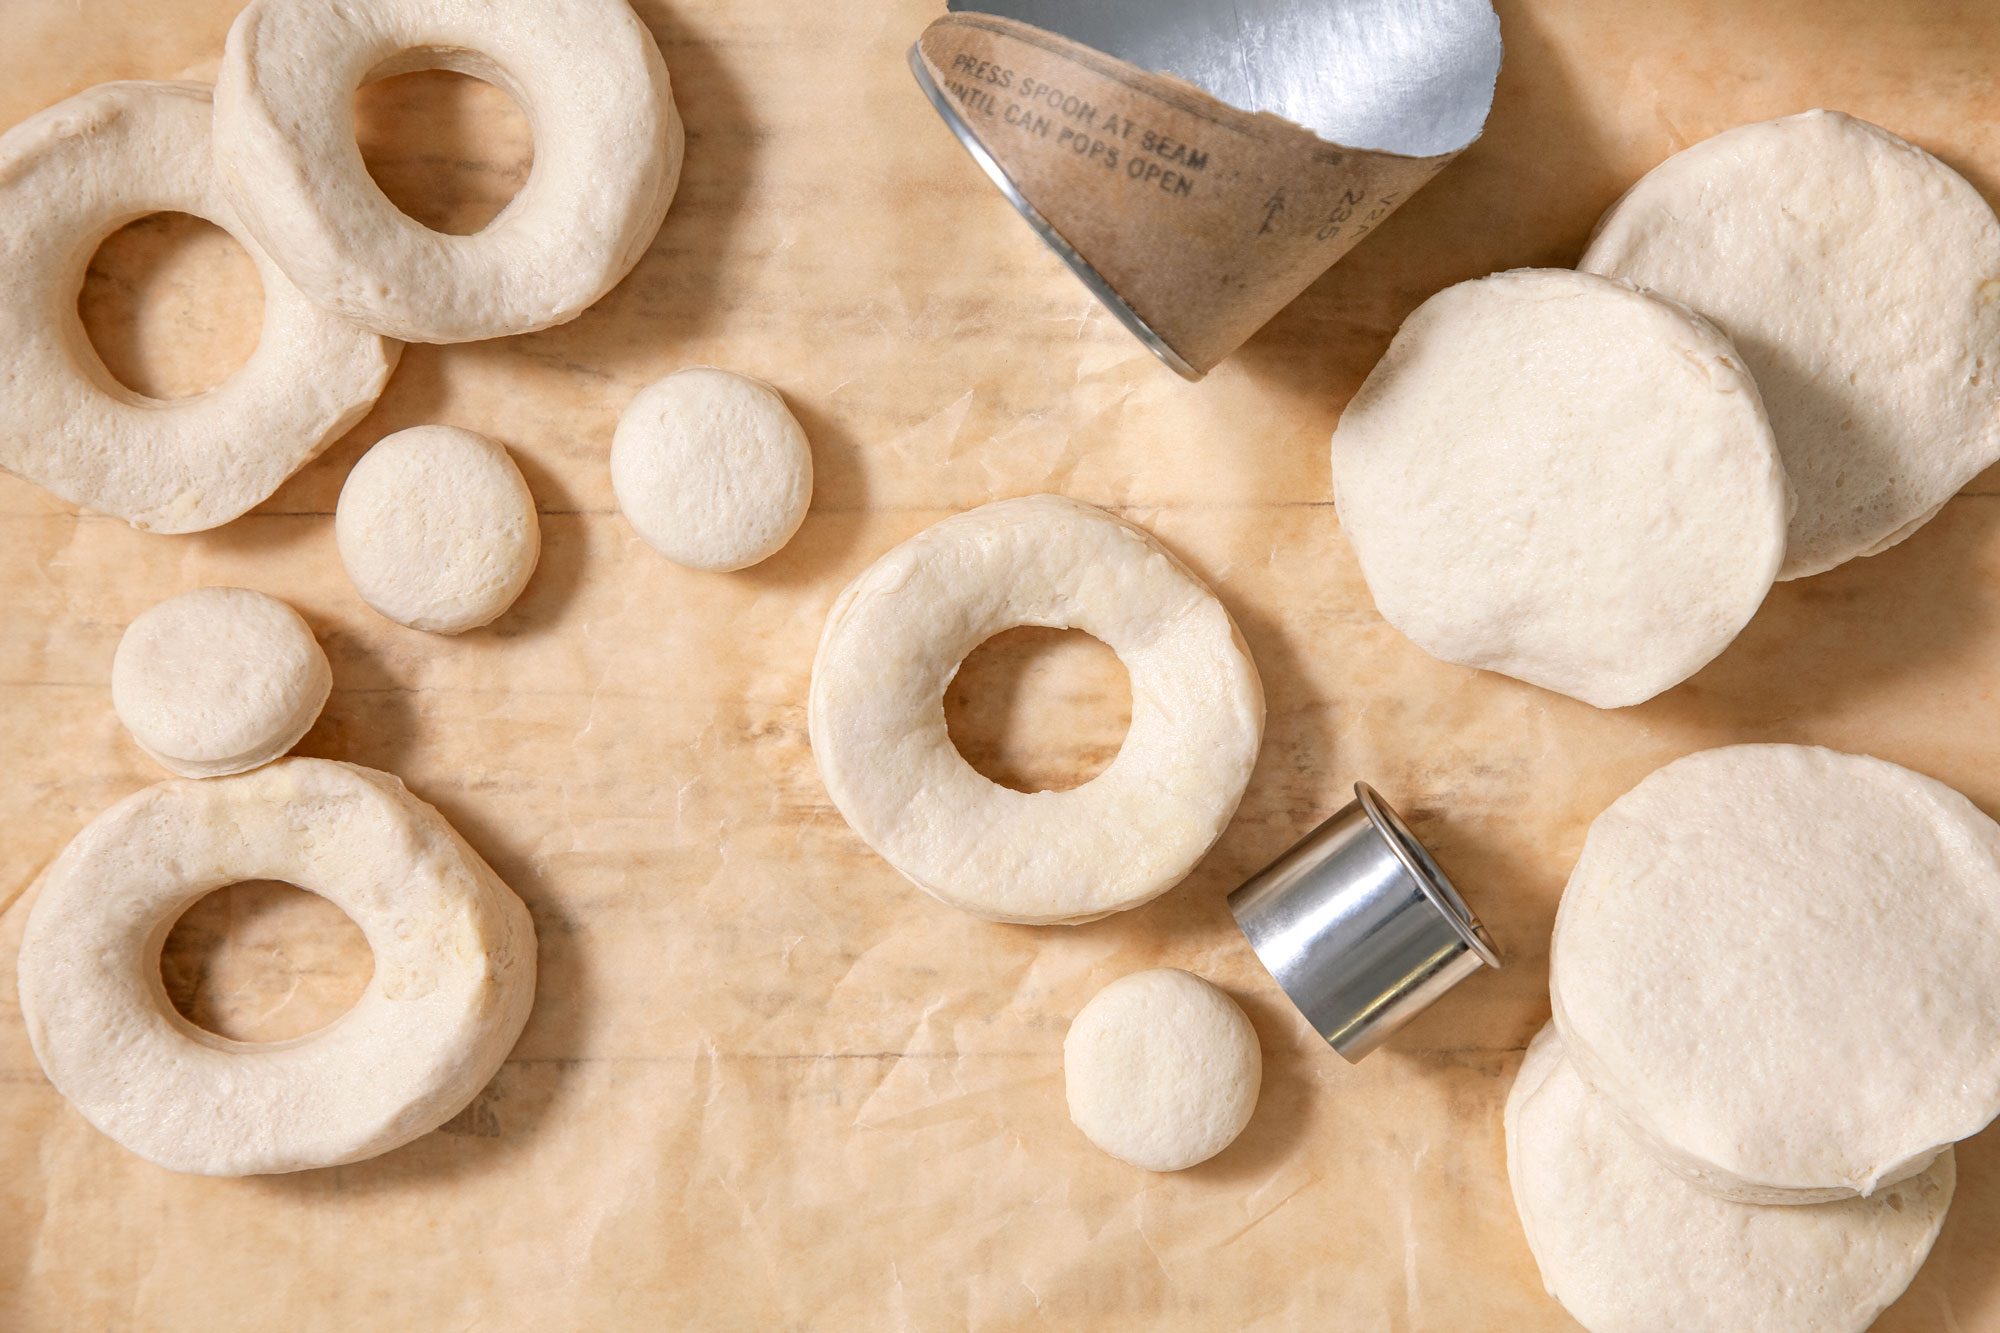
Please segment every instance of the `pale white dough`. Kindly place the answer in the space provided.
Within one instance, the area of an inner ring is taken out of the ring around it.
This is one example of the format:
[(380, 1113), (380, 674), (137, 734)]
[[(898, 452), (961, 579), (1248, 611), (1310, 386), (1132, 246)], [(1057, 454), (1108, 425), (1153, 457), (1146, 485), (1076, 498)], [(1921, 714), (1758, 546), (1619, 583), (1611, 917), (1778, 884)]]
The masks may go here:
[[(232, 1176), (329, 1166), (373, 1157), (428, 1132), (464, 1108), (497, 1071), (525, 1023), (533, 998), (536, 957), (534, 929), (524, 904), (434, 810), (385, 773), (331, 761), (292, 757), (245, 774), (202, 781), (170, 780), (121, 800), (85, 827), (45, 872), (25, 929), (18, 965), (21, 1011), (29, 1038), (49, 1079), (89, 1122), (133, 1152), (172, 1171)], [(351, 1011), (315, 1033), (286, 1042), (243, 1044), (198, 1029), (175, 1012), (160, 984), (160, 953), (167, 932), (188, 907), (214, 889), (258, 878), (288, 882), (325, 896), (358, 924), (374, 953), (373, 977)]]
[[(635, 266), (657, 232), (677, 187), (685, 138), (658, 47), (624, 0), (551, 0), (497, 5), (448, 0), (251, 0), (230, 28), (216, 87), (216, 156), (224, 185), (248, 226), (303, 291), (358, 325), (410, 341), (450, 343), (528, 332), (570, 320), (604, 295)], [(354, 93), (368, 80), (429, 67), (455, 70), (501, 87), (524, 112), (533, 133), (533, 166), (520, 194), (479, 233), (458, 236), (432, 231), (398, 210), (371, 180), (355, 142)]]
[(136, 618), (121, 637), (112, 665), (111, 690), (114, 709), (141, 748), (168, 770), (185, 777), (217, 777), (253, 768), (286, 754), (311, 727), (329, 696), (333, 679), (328, 659), (306, 622), (285, 602), (249, 589), (216, 586), (197, 589), (159, 603)]
[(1555, 270), (1517, 270), (1447, 288), (1415, 310), (1341, 417), (1331, 450), (1338, 513), (1382, 617), (1435, 658), (1506, 674), (1604, 708), (1636, 704), (1688, 678), (1726, 647), (1763, 602), (1783, 555), (1789, 495), (1757, 390), (1721, 332), (1688, 311), (1603, 278)]
[(1727, 1197), (1784, 1204), (1865, 1194), (1921, 1171), (1943, 1147), (1979, 1131), (2000, 1111), (2000, 827), (1945, 785), (1878, 759), (1792, 745), (1743, 745), (1698, 752), (1656, 770), (1594, 820), (1558, 911), (1552, 948), (1551, 988), (1555, 1022), (1577, 1067), (1674, 1169)]
[(335, 534), (341, 559), (357, 591), (372, 608), (400, 624), (433, 633), (456, 634), (489, 623), (507, 610), (525, 588), (539, 559), (540, 535), (534, 500), (517, 466), (502, 446), (474, 432), (447, 426), (412, 427), (383, 438), (366, 453), (349, 474), (336, 505)]
[[(1265, 707), (1255, 666), (1229, 615), (1207, 587), (1144, 532), (1096, 508), (1050, 494), (992, 503), (942, 521), (882, 556), (843, 590), (828, 617), (813, 668), (808, 717), (813, 755), (831, 798), (856, 831), (907, 878), (944, 902), (989, 919), (1029, 923), (1085, 921), (1147, 902), (1180, 881), (1222, 833), (1242, 796), (1261, 743)], [(1104, 772), (1071, 791), (1021, 793), (994, 784), (966, 764), (949, 737), (943, 706), (945, 689), (968, 653), (996, 633), (1021, 625), (1082, 629), (1108, 645), (1128, 668), (1132, 716), (1123, 746)]]
[[(0, 136), (0, 344), (7, 352), (0, 384), (0, 466), (74, 503), (154, 532), (183, 533), (216, 527), (249, 510), (366, 413), (385, 386), (401, 348), (316, 307), (285, 277), (223, 197), (210, 162), (211, 89), (192, 83), (123, 82), (100, 85), (45, 110)], [(230, 234), (254, 261), (263, 289), (263, 328), (250, 360), (226, 380), (201, 395), (174, 401), (151, 400), (116, 381), (91, 345), (76, 308), (86, 269), (103, 238), (133, 220), (164, 211), (199, 216)]]
[(2000, 458), (2000, 221), (1974, 188), (1939, 160), (1873, 124), (1824, 110), (1728, 130), (1668, 158), (1607, 211), (1580, 267), (1624, 278), (1701, 310), (1728, 331), (1761, 389), (1798, 502), (1781, 579), (1800, 578), (1885, 548), (1908, 536), (1974, 475)]
[(1183, 970), (1163, 968), (1128, 975), (1102, 988), (1074, 1018), (1064, 1041), (1064, 1069), (1067, 1103), (1072, 1121), (1095, 1145), (1116, 1158), (1151, 1171), (1178, 1171), (1210, 1159), (1234, 1141), (1251, 1119), (1261, 1087), (1261, 1055), (1254, 1027), (1234, 1001), (1214, 986)]
[(1860, 1333), (1909, 1286), (1940, 1232), (1955, 1186), (1955, 1159), (1948, 1149), (1922, 1173), (1869, 1198), (1787, 1207), (1732, 1202), (1710, 1194), (1659, 1164), (1579, 1077), (1550, 1026), (1531, 1045), (1505, 1105), (1508, 1175), (1518, 1213), (1547, 1289), (1590, 1333), (1745, 1333), (1749, 1330), (1812, 1330), (1816, 1333)]
[(812, 456), (806, 436), (776, 390), (755, 379), (711, 367), (694, 367), (672, 374), (641, 390), (622, 414), (613, 437), (610, 464), (618, 506), (646, 542), (670, 560), (696, 570), (729, 571), (755, 564), (780, 550), (803, 522), (812, 494)]

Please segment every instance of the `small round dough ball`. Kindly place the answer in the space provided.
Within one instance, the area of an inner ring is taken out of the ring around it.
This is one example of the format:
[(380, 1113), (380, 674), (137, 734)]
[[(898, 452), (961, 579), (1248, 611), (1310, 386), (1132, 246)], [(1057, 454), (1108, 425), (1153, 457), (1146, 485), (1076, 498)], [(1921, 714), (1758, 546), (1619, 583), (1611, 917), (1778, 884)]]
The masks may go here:
[(1340, 419), (1331, 447), (1337, 511), (1381, 616), (1434, 658), (1512, 676), (1605, 709), (1637, 704), (1685, 680), (1722, 652), (1759, 608), (1784, 557), (1790, 493), (1758, 392), (1726, 336), (1692, 312), (1618, 282), (1563, 270), (1517, 270), (1459, 284), (1434, 295), (1410, 316)]
[(1157, 1172), (1184, 1170), (1215, 1156), (1235, 1140), (1252, 1116), (1261, 1086), (1261, 1055), (1255, 1031), (1245, 1014), (1224, 992), (1179, 969), (1155, 969), (1126, 976), (1105, 986), (1074, 1018), (1063, 1046), (1068, 1111), (1075, 1125), (1100, 1149), (1133, 1165)]
[(505, 612), (525, 588), (539, 559), (540, 535), (534, 500), (520, 471), (503, 446), (471, 431), (429, 424), (404, 430), (383, 438), (355, 465), (344, 485), (336, 508), (336, 539), (342, 561), (357, 591), (374, 610), (409, 628), (454, 635), (487, 624)]
[(328, 659), (306, 622), (286, 603), (251, 589), (218, 586), (197, 589), (163, 601), (135, 618), (122, 637), (113, 660), (111, 687), (114, 710), (142, 749), (168, 770), (184, 777), (215, 777), (246, 771), (283, 756), (310, 729), (330, 695), (332, 676)]
[(807, 437), (776, 390), (758, 380), (708, 366), (673, 373), (640, 391), (620, 418), (611, 450), (612, 481), (619, 507), (643, 539), (668, 559), (690, 568), (726, 573), (758, 563), (781, 549), (803, 522), (811, 497), (814, 472)]

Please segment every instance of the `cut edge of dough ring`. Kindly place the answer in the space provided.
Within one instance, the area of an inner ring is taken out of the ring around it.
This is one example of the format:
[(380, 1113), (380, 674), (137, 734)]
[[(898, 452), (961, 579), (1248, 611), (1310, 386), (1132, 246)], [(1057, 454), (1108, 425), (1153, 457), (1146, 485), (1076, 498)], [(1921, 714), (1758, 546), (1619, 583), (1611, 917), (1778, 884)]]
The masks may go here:
[[(378, 0), (333, 8), (287, 0), (252, 0), (230, 28), (217, 84), (216, 156), (224, 186), (251, 230), (298, 285), (329, 309), (366, 328), (414, 342), (453, 343), (531, 332), (568, 321), (599, 300), (634, 268), (660, 228), (678, 185), (686, 138), (656, 41), (624, 0), (540, 0), (539, 4), (470, 8), (440, 0)], [(373, 78), (430, 68), (448, 69), (493, 83), (512, 98), (532, 127), (534, 160), (521, 191), (483, 230), (467, 236), (432, 231), (400, 211), (374, 183), (357, 145), (353, 95)]]
[[(1233, 620), (1209, 588), (1144, 530), (1091, 505), (1045, 493), (997, 502), (947, 518), (888, 551), (854, 579), (834, 603), (814, 661), (807, 724), (816, 763), (833, 802), (861, 838), (909, 880), (941, 901), (987, 919), (1028, 924), (1075, 924), (1141, 905), (1181, 882), (1220, 837), (1241, 799), (1261, 747), (1265, 703), (1254, 662)], [(1113, 649), (1131, 676), (1132, 715), (1127, 735), (1109, 768), (1070, 791), (1016, 792), (993, 783), (968, 765), (948, 736), (943, 693), (966, 655), (992, 635), (1023, 625), (1083, 629)]]
[[(391, 1150), (434, 1129), (469, 1103), (498, 1071), (526, 1022), (535, 990), (536, 933), (525, 905), (440, 815), (390, 775), (335, 761), (292, 757), (235, 777), (162, 781), (111, 806), (82, 830), (41, 876), (23, 938), (17, 972), (23, 1020), (36, 1056), (56, 1089), (94, 1126), (132, 1152), (172, 1171), (230, 1176), (283, 1172), (355, 1162)], [(199, 1029), (173, 1009), (159, 974), (161, 946), (183, 911), (212, 890), (256, 878), (287, 882), (329, 898), (361, 928), (374, 954), (374, 974), (352, 1009), (320, 1030), (288, 1041), (243, 1044)]]
[[(103, 84), (48, 108), (0, 136), (0, 341), (9, 348), (10, 374), (0, 378), (0, 466), (68, 501), (150, 531), (181, 533), (217, 528), (257, 505), (369, 411), (387, 383), (402, 349), (317, 307), (289, 281), (218, 187), (210, 161), (211, 89), (196, 83), (129, 81)], [(220, 384), (189, 398), (156, 401), (116, 381), (91, 343), (75, 307), (88, 265), (102, 240), (133, 220), (165, 212), (185, 213), (213, 223), (241, 245), (255, 264), (263, 288), (264, 323), (250, 360)]]

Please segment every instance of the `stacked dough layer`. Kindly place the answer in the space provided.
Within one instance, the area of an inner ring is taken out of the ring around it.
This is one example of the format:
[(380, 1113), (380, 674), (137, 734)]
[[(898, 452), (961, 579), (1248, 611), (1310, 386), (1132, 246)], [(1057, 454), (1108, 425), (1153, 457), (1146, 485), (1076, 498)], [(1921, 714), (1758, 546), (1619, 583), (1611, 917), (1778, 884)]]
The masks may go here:
[(2000, 458), (2000, 222), (1975, 189), (1938, 160), (1882, 129), (1831, 111), (1732, 129), (1674, 156), (1639, 182), (1606, 213), (1578, 272), (1507, 273), (1445, 290), (1413, 313), (1342, 417), (1331, 451), (1339, 514), (1382, 616), (1436, 658), (1514, 676), (1604, 708), (1638, 703), (1687, 678), (1732, 641), (1775, 578), (1793, 579), (1889, 548), (1929, 521), (1964, 483)]
[[(469, 6), (446, 0), (359, 0), (333, 8), (303, 0), (252, 0), (231, 25), (215, 92), (216, 160), (223, 187), (253, 234), (304, 293), (357, 326), (411, 342), (454, 343), (535, 331), (575, 318), (628, 273), (650, 245), (677, 189), (685, 139), (666, 68), (651, 35), (624, 0), (538, 0), (534, 5)], [(399, 211), (369, 179), (355, 150), (351, 98), (371, 78), (428, 68), (447, 68), (493, 83), (508, 93), (534, 125), (535, 163), (521, 193), (482, 231), (464, 236), (433, 232)]]
[(1529, 1242), (1550, 1292), (1592, 1333), (1694, 1333), (1765, 1329), (1862, 1330), (1908, 1286), (1939, 1234), (1955, 1185), (1955, 1162), (1949, 1150), (1920, 1175), (1866, 1199), (1796, 1207), (1746, 1205), (1714, 1197), (1666, 1168), (1639, 1144), (1609, 1105), (1584, 1082), (1551, 1026), (1533, 1041), (1506, 1104), (1505, 1125), (1510, 1185)]
[(1508, 1108), (1510, 1172), (1523, 1222), (1549, 1290), (1593, 1330), (1669, 1326), (1863, 1328), (1913, 1277), (1937, 1232), (1952, 1187), (1951, 1144), (1981, 1130), (2000, 1110), (2000, 826), (1943, 784), (1877, 759), (1794, 745), (1742, 745), (1701, 752), (1661, 768), (1615, 802), (1594, 821), (1557, 916), (1551, 970), (1553, 1025), (1524, 1063)]

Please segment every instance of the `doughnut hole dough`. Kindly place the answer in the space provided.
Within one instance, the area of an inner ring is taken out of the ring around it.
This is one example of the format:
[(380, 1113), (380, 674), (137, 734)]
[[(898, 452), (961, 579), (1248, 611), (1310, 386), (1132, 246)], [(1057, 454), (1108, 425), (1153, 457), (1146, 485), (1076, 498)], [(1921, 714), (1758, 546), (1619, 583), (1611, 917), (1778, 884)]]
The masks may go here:
[(1722, 333), (1687, 310), (1605, 279), (1566, 271), (1518, 270), (1460, 284), (1431, 297), (1411, 315), (1341, 417), (1331, 448), (1338, 514), (1382, 617), (1434, 658), (1506, 674), (1606, 709), (1640, 703), (1694, 674), (1729, 644), (1762, 603), (1783, 557), (1790, 494), (1755, 387)]
[[(293, 757), (241, 775), (202, 781), (170, 780), (127, 797), (87, 825), (45, 872), (25, 930), (18, 965), (21, 1011), (35, 1054), (53, 1084), (92, 1125), (141, 1157), (176, 1172), (233, 1176), (331, 1166), (376, 1156), (430, 1131), (461, 1110), (490, 1080), (515, 1042), (532, 1004), (536, 965), (534, 929), (525, 906), (438, 813), (385, 773), (332, 761)], [(374, 952), (374, 974), (353, 1009), (316, 1033), (285, 1042), (244, 1044), (198, 1029), (173, 1010), (159, 976), (161, 945), (183, 911), (215, 888), (253, 879), (279, 880), (322, 894), (354, 919)]]
[(1867, 122), (1823, 110), (1728, 130), (1670, 157), (1634, 185), (1604, 216), (1579, 267), (1623, 278), (1699, 309), (1728, 331), (1761, 390), (1798, 502), (1781, 579), (1800, 578), (1888, 548), (1913, 533), (1972, 477), (2000, 457), (2000, 220), (1970, 184), (1930, 154)]
[(613, 486), (621, 510), (648, 545), (679, 565), (702, 570), (726, 572), (758, 563), (783, 547), (804, 520), (812, 493), (812, 456), (806, 436), (776, 390), (757, 380), (720, 369), (699, 366), (674, 373), (641, 390), (621, 416), (614, 435), (610, 461)]
[(1946, 1146), (1980, 1131), (2000, 1109), (2000, 827), (1948, 786), (1878, 759), (1795, 745), (1740, 745), (1698, 752), (1657, 769), (1594, 820), (1559, 907), (1552, 944), (1551, 1007), (1570, 1060), (1667, 1164), (1715, 1193), (1749, 1202), (1800, 1203), (1865, 1195), (1922, 1171)]
[(112, 665), (111, 688), (114, 709), (140, 747), (164, 767), (184, 777), (216, 777), (251, 769), (284, 755), (310, 729), (331, 693), (332, 675), (327, 657), (306, 622), (288, 604), (262, 593), (236, 587), (204, 587), (163, 601), (137, 617), (122, 635)]
[(1158, 1172), (1184, 1170), (1217, 1155), (1238, 1137), (1254, 1111), (1261, 1085), (1261, 1054), (1253, 1026), (1232, 999), (1206, 981), (1178, 969), (1156, 969), (1129, 975), (1105, 986), (1074, 1018), (1063, 1045), (1066, 1096), (1071, 1120), (1099, 1149), (1132, 1165)]
[[(43, 111), (0, 136), (0, 337), (8, 362), (0, 381), (0, 466), (64, 499), (153, 532), (182, 533), (214, 528), (248, 511), (367, 413), (388, 380), (401, 348), (318, 308), (287, 279), (222, 195), (210, 163), (211, 92), (204, 84), (120, 81), (100, 85)], [(162, 212), (183, 212), (215, 224), (241, 245), (255, 263), (264, 294), (262, 331), (250, 359), (225, 381), (200, 395), (170, 402), (145, 397), (116, 381), (92, 346), (75, 307), (89, 263), (103, 239), (135, 219)]]
[(474, 432), (442, 425), (412, 427), (383, 438), (352, 469), (336, 504), (336, 543), (356, 592), (379, 613), (410, 628), (441, 634), (457, 634), (486, 624), (503, 614), (526, 588), (539, 558), (540, 534), (534, 500), (518, 468), (502, 446)]
[[(843, 591), (828, 617), (812, 672), (808, 718), (813, 755), (833, 803), (866, 842), (917, 886), (948, 904), (992, 920), (1028, 923), (1082, 922), (1145, 903), (1181, 880), (1221, 834), (1242, 796), (1261, 743), (1264, 707), (1256, 666), (1227, 612), (1206, 586), (1142, 530), (1093, 507), (1053, 495), (1035, 495), (990, 504), (943, 520), (882, 556)], [(1067, 791), (1022, 793), (994, 784), (967, 764), (948, 737), (944, 691), (966, 655), (995, 633), (1022, 625), (1082, 629), (1112, 648), (1131, 681), (1131, 722), (1113, 763), (1089, 782)]]
[(1909, 1286), (1940, 1232), (1956, 1183), (1954, 1154), (1946, 1149), (1926, 1171), (1871, 1198), (1789, 1207), (1739, 1203), (1715, 1197), (1660, 1164), (1579, 1077), (1550, 1026), (1533, 1041), (1508, 1097), (1504, 1118), (1509, 1181), (1521, 1222), (1548, 1291), (1591, 1333), (1725, 1333), (1783, 1329), (1860, 1333)]
[[(685, 138), (658, 47), (624, 0), (550, 0), (496, 5), (444, 0), (357, 0), (333, 6), (308, 0), (252, 0), (230, 28), (216, 87), (216, 157), (224, 185), (248, 226), (303, 291), (359, 326), (415, 342), (452, 343), (529, 332), (567, 321), (598, 300), (634, 267), (659, 229), (678, 183)], [(468, 236), (433, 232), (397, 209), (369, 176), (356, 141), (354, 94), (366, 80), (427, 68), (445, 68), (492, 83), (513, 98), (531, 124), (534, 157), (528, 180), (513, 201), (482, 231)]]

